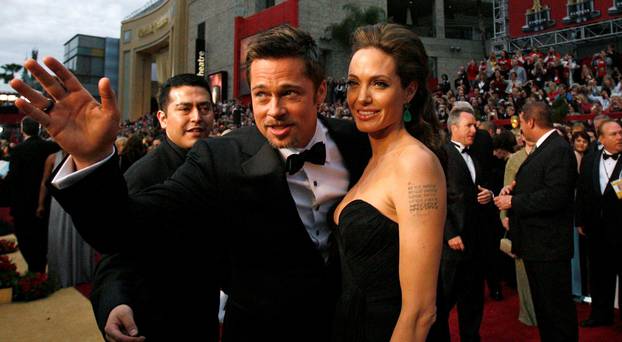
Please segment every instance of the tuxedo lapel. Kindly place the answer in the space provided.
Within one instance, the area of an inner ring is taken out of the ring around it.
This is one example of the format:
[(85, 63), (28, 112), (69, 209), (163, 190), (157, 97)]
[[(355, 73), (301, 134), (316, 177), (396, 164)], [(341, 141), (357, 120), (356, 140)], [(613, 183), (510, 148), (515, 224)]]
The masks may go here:
[(602, 154), (602, 150), (597, 150), (597, 152), (595, 152), (595, 156), (594, 160), (592, 164), (592, 184), (594, 192), (600, 196), (602, 195), (602, 193), (600, 187), (600, 167)]
[[(448, 146), (450, 153), (452, 153), (454, 158), (456, 158), (458, 165), (460, 165), (461, 172), (463, 173), (463, 177), (467, 177), (464, 179), (468, 179), (470, 183), (474, 183), (473, 182), (470, 171), (469, 172), (468, 166), (461, 154), (452, 143), (449, 143)], [(476, 180), (477, 182), (478, 171), (477, 166), (473, 157), (470, 158), (474, 161), (474, 162), (476, 173)]]
[(242, 164), (242, 168), (245, 174), (252, 177), (259, 177), (273, 175), (284, 175), (285, 171), (284, 162), (276, 149), (271, 146), (265, 139), (264, 142), (254, 155)]
[[(618, 158), (618, 159), (608, 181), (610, 183), (615, 180), (619, 178), (620, 178), (620, 174), (622, 170), (622, 158)], [(611, 187), (610, 184), (609, 187)]]

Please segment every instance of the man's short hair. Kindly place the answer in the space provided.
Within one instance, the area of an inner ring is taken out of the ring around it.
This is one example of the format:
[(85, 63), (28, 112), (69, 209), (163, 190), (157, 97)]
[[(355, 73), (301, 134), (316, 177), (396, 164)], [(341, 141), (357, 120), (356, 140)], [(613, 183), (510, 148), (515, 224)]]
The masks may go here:
[(29, 136), (38, 136), (40, 128), (39, 123), (30, 117), (26, 116), (22, 119), (21, 124), (21, 128), (23, 133)]
[(528, 103), (523, 106), (523, 116), (524, 120), (534, 119), (537, 126), (543, 128), (553, 128), (552, 113), (548, 105), (544, 102), (538, 101), (533, 101), (535, 102)]
[(259, 59), (299, 58), (303, 60), (305, 67), (304, 73), (313, 83), (316, 90), (325, 78), (325, 73), (320, 61), (320, 51), (311, 35), (299, 29), (286, 25), (280, 25), (259, 34), (255, 36), (249, 44), (245, 62), (247, 81), (250, 86), (250, 68), (253, 61)]
[(455, 101), (452, 109), (448, 115), (447, 124), (448, 127), (452, 125), (457, 125), (462, 112), (466, 112), (471, 114), (475, 116), (475, 112), (472, 106), (469, 102), (463, 101)]
[(605, 124), (610, 123), (615, 123), (621, 126), (622, 126), (617, 120), (609, 118), (605, 119), (600, 123), (600, 124), (597, 129), (597, 136), (600, 137), (604, 133), (602, 129)]
[(204, 88), (207, 92), (211, 100), (210, 87), (208, 81), (203, 77), (192, 74), (180, 74), (172, 77), (165, 81), (162, 85), (160, 90), (159, 101), (159, 109), (166, 112), (166, 108), (168, 104), (170, 91), (173, 88), (184, 86), (188, 86), (199, 87)]

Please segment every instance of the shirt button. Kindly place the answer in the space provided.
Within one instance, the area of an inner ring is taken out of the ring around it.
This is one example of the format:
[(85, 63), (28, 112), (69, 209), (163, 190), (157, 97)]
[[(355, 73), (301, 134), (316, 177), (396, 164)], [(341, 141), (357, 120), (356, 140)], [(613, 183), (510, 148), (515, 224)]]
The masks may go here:
[(318, 185), (317, 181), (313, 181), (313, 184), (316, 188)]
[(316, 206), (315, 209), (317, 211), (319, 211), (320, 207), (321, 206)]

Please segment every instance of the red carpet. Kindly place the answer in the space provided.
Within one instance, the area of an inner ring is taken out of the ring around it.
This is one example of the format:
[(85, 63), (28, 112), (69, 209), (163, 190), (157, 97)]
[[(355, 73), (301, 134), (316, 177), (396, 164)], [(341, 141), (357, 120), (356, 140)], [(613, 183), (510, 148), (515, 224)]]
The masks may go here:
[(88, 299), (90, 295), (92, 288), (92, 283), (82, 283), (74, 286), (74, 288), (78, 291), (85, 297)]
[[(486, 298), (483, 321), (480, 331), (482, 341), (523, 342), (534, 342), (539, 341), (539, 336), (537, 327), (530, 327), (523, 324), (518, 320), (519, 305), (517, 292), (506, 287), (503, 291), (505, 299), (499, 302), (491, 300), (487, 295)], [(587, 342), (605, 342), (622, 341), (622, 323), (617, 319), (615, 324), (609, 327), (589, 328), (579, 328), (579, 340)], [(450, 315), (450, 325), (452, 341), (460, 341), (459, 336), (457, 314), (455, 308)], [(590, 310), (589, 304), (577, 304), (578, 318), (580, 322), (588, 317)], [(616, 311), (616, 320), (620, 313)]]

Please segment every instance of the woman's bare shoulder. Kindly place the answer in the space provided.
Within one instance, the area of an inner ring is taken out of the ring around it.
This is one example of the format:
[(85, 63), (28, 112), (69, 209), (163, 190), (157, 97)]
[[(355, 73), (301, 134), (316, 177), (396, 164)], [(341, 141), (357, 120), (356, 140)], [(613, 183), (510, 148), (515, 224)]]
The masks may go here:
[(440, 164), (435, 154), (422, 143), (418, 140), (413, 138), (412, 141), (405, 145), (396, 156), (395, 166), (398, 173), (403, 172), (415, 172), (435, 169), (440, 168)]

